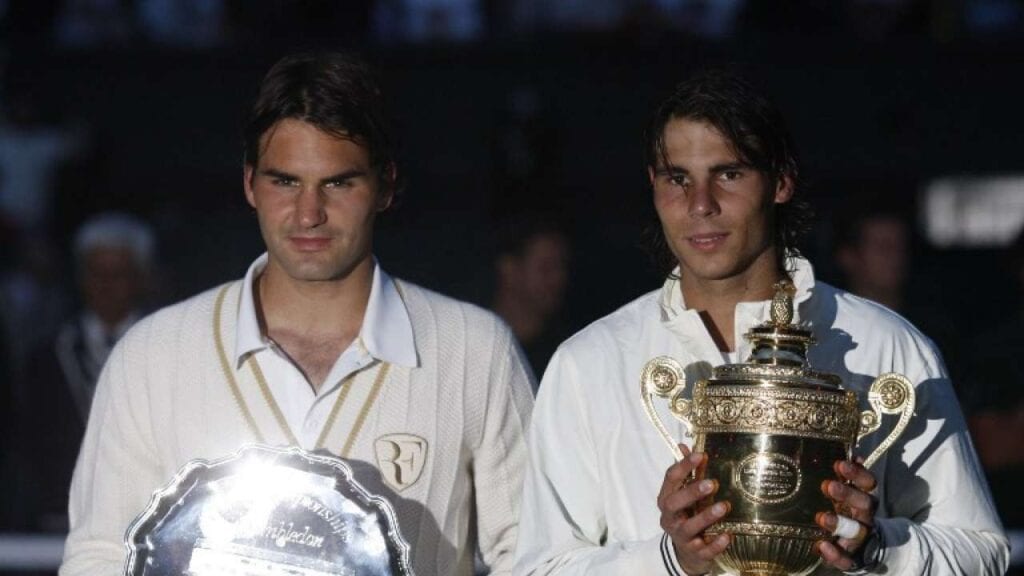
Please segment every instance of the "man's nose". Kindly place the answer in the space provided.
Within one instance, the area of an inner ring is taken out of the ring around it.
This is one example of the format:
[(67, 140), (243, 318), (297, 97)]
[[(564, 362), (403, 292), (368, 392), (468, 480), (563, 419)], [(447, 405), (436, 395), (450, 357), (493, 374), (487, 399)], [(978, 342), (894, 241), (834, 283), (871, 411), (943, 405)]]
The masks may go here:
[(691, 216), (700, 217), (705, 217), (717, 214), (720, 210), (712, 185), (707, 182), (694, 182), (688, 191), (688, 212)]
[(296, 201), (299, 224), (305, 228), (312, 228), (323, 224), (326, 220), (326, 214), (323, 195), (318, 189), (311, 187), (307, 187), (300, 192)]

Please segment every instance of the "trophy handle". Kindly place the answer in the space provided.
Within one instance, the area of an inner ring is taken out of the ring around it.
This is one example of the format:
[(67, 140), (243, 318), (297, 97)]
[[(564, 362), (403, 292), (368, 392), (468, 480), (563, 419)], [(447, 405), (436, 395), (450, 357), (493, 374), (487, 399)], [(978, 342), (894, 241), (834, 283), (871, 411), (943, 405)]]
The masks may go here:
[(882, 414), (900, 414), (900, 418), (889, 435), (870, 455), (864, 463), (864, 468), (870, 468), (906, 429), (913, 414), (916, 403), (914, 387), (906, 377), (897, 373), (881, 374), (872, 384), (867, 398), (872, 409), (862, 412), (858, 440), (874, 432), (880, 427)]
[(670, 409), (675, 416), (687, 426), (687, 436), (692, 436), (692, 425), (689, 419), (690, 402), (680, 395), (686, 386), (686, 378), (682, 366), (673, 358), (666, 356), (659, 356), (647, 362), (643, 369), (641, 377), (641, 395), (645, 411), (649, 421), (657, 430), (672, 452), (677, 462), (683, 459), (682, 452), (657, 413), (654, 406), (653, 397), (657, 396), (670, 399)]

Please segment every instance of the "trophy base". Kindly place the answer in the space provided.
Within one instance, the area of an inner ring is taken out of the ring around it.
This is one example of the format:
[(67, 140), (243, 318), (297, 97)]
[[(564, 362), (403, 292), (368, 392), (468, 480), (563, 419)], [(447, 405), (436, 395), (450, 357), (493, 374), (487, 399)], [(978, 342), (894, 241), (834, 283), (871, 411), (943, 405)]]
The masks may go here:
[(726, 573), (742, 576), (801, 576), (811, 573), (819, 564), (821, 559), (814, 551), (815, 542), (828, 538), (828, 534), (816, 526), (795, 526), (723, 521), (705, 531), (706, 536), (729, 532), (732, 537), (731, 545), (715, 560)]

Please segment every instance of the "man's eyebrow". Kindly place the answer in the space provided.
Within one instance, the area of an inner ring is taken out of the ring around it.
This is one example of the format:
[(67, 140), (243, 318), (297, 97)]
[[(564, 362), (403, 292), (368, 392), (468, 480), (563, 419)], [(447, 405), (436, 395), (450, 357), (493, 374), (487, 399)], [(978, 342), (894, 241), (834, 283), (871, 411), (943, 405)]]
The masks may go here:
[(355, 168), (346, 170), (323, 179), (320, 183), (326, 183), (343, 181), (364, 176), (369, 172), (367, 170), (360, 168)]
[[(321, 184), (325, 183), (342, 181), (364, 176), (369, 172), (367, 170), (359, 168), (355, 168), (343, 171), (325, 178), (321, 180)], [(258, 172), (262, 175), (274, 178), (286, 180), (301, 180), (298, 176), (273, 168), (266, 168)]]
[(670, 175), (684, 175), (689, 174), (689, 171), (679, 166), (673, 165), (669, 165), (667, 166), (663, 165), (656, 168), (654, 172), (656, 176)]
[(741, 161), (737, 161), (733, 162), (729, 162), (714, 165), (710, 168), (710, 172), (717, 173), (734, 170), (746, 169), (750, 169), (752, 166), (748, 163)]
[(262, 175), (285, 180), (298, 180), (297, 176), (272, 168), (266, 168), (259, 171), (259, 174)]

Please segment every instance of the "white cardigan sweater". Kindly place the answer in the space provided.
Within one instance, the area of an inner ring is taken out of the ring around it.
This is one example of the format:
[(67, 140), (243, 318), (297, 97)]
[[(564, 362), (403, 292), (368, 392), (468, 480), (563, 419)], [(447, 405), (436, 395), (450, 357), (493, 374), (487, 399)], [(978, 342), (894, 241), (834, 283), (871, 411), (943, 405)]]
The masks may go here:
[[(515, 541), (524, 453), (522, 437), (532, 406), (529, 372), (509, 330), (493, 314), (407, 283), (398, 282), (413, 327), (418, 367), (391, 366), (380, 392), (367, 407), (366, 418), (349, 451), (356, 479), (370, 491), (391, 497), (401, 530), (411, 546), (411, 559), (416, 575), (473, 573), (474, 541), (493, 573), (508, 573)], [(219, 287), (157, 312), (136, 325), (116, 347), (101, 376), (71, 489), (70, 504), (71, 528), (60, 573), (64, 576), (120, 574), (127, 552), (123, 537), (131, 521), (145, 508), (154, 490), (164, 486), (185, 463), (196, 458), (213, 459), (229, 455), (245, 444), (256, 441), (233, 394), (217, 351), (215, 311)], [(397, 489), (381, 479), (374, 442), (391, 434), (410, 434), (426, 441), (426, 461), (416, 483)], [(255, 421), (269, 444), (286, 444), (251, 371), (230, 367)], [(234, 343), (241, 281), (227, 286), (220, 315), (220, 342)], [(351, 422), (338, 419), (327, 447), (339, 447), (351, 430)], [(349, 384), (357, 389), (370, 387), (379, 370), (370, 365)]]

